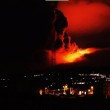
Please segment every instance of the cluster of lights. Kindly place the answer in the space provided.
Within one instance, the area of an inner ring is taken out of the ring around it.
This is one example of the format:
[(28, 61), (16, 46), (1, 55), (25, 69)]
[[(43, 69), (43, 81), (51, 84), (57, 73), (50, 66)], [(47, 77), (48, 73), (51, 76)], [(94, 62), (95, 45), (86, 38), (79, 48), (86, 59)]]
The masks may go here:
[(65, 92), (69, 89), (67, 84), (66, 83), (63, 87), (64, 91), (63, 92), (64, 95), (68, 94)]
[[(33, 78), (43, 76), (43, 74), (35, 74), (32, 76), (30, 77), (35, 77)], [(24, 78), (29, 77), (26, 75), (24, 75)]]
[(82, 85), (86, 83), (84, 82), (77, 82), (77, 84), (78, 84)]
[(32, 75), (35, 77), (43, 76), (43, 74), (34, 74), (36, 75)]
[(3, 78), (3, 80), (1, 77), (0, 81), (1, 80), (5, 81), (6, 79)]
[(105, 75), (98, 73), (94, 73), (88, 74), (80, 73), (77, 75), (82, 76), (94, 76), (99, 77), (100, 76), (102, 78), (106, 78), (106, 75)]
[(90, 76), (100, 76), (100, 74), (98, 73), (94, 74), (90, 74)]
[(85, 76), (85, 74), (84, 73), (80, 74), (82, 73), (77, 74), (80, 76)]
[[(95, 84), (96, 83), (100, 81), (100, 79), (105, 79), (106, 81), (110, 81), (110, 74), (107, 78), (107, 75), (93, 72), (94, 73), (88, 74), (80, 73), (77, 75), (85, 77), (83, 76), (91, 76), (92, 78), (90, 79), (94, 80)], [(90, 83), (90, 82), (89, 81), (89, 83)], [(75, 84), (76, 84), (76, 83), (75, 82)]]
[(110, 78), (106, 78), (106, 81), (110, 81)]
[(79, 90), (78, 95), (86, 95), (88, 93), (85, 91), (80, 91)]
[[(53, 90), (46, 87), (44, 91), (44, 94), (56, 95), (59, 96), (60, 94), (67, 95), (69, 94), (74, 95), (76, 94), (80, 96), (93, 95), (94, 93), (94, 86), (90, 86), (90, 88), (86, 90), (74, 89), (72, 88), (74, 87), (68, 87), (68, 84), (65, 84), (65, 86), (64, 84), (62, 88), (64, 89), (55, 89)], [(39, 91), (40, 96), (41, 95), (43, 94), (43, 90), (41, 88)], [(68, 91), (69, 91), (69, 92), (68, 93)]]

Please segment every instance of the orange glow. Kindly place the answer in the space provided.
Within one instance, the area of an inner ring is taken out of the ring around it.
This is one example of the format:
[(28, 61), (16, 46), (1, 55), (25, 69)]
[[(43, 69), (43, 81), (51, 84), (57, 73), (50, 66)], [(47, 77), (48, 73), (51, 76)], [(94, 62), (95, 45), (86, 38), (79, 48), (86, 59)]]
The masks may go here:
[(88, 54), (92, 52), (93, 51), (88, 50), (90, 49), (85, 49), (83, 50), (78, 50), (78, 51), (74, 53), (70, 53), (64, 56), (63, 60), (66, 62), (73, 62), (79, 59), (82, 59), (80, 58), (86, 54)]
[[(58, 64), (60, 64), (73, 63), (78, 62), (86, 59), (85, 58), (84, 56), (88, 54), (91, 54), (101, 49), (93, 48), (79, 49), (79, 48), (75, 50), (74, 47), (69, 48), (71, 49), (66, 50), (63, 48), (61, 48), (55, 52), (55, 63)], [(48, 51), (48, 59), (51, 63), (52, 55), (52, 51)]]
[(64, 90), (68, 90), (68, 85), (67, 84), (63, 86)]
[(87, 1), (79, 1), (76, 3), (75, 4), (74, 0), (69, 0), (69, 2), (59, 2), (58, 7), (58, 9), (62, 11), (67, 18), (68, 22), (68, 27), (70, 32), (78, 34), (83, 34), (87, 33), (85, 34), (96, 32), (100, 32), (106, 29), (110, 28), (110, 7), (102, 3), (98, 2), (87, 3), (89, 2)]
[(65, 64), (63, 63), (69, 63), (76, 62), (84, 60), (84, 56), (87, 54), (90, 54), (95, 52), (96, 51), (98, 50), (94, 48), (88, 48), (86, 49), (79, 49), (75, 51), (70, 50), (64, 51), (58, 50), (56, 53), (56, 64), (63, 64), (61, 63)]
[(94, 90), (94, 86), (91, 86), (91, 90)]
[(40, 96), (41, 95), (43, 95), (43, 90), (41, 88), (39, 91)]

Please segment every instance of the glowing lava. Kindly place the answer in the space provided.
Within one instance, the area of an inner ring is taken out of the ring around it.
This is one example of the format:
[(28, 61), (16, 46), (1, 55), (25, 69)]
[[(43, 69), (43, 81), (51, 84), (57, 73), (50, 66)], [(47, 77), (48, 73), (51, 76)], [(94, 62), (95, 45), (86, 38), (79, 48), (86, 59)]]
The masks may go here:
[(85, 55), (91, 54), (101, 49), (93, 48), (79, 49), (75, 50), (74, 48), (71, 48), (67, 50), (63, 49), (65, 48), (61, 48), (54, 53), (52, 51), (48, 51), (48, 58), (51, 63), (52, 58), (53, 60), (53, 56), (54, 54), (55, 64), (65, 64), (79, 62), (83, 60), (85, 60)]
[(85, 49), (79, 49), (76, 51), (64, 51), (66, 52), (60, 51), (60, 50), (56, 52), (56, 64), (61, 64), (68, 63), (72, 63), (84, 60), (86, 58), (84, 56), (88, 54), (91, 54), (97, 51), (99, 49), (93, 48), (89, 48)]

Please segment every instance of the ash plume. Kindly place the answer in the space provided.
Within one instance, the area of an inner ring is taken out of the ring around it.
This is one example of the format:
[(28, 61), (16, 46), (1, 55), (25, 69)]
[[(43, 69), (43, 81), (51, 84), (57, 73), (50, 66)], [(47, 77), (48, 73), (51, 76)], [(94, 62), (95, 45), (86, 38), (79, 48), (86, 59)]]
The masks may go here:
[[(89, 35), (94, 32), (99, 32), (105, 30), (110, 27), (109, 24), (109, 6), (103, 5), (101, 1), (101, 4), (97, 2), (98, 3), (94, 3), (94, 1), (90, 1), (88, 2), (92, 4), (88, 4), (86, 0), (79, 0), (80, 3), (76, 4), (73, 1), (73, 5), (71, 2), (73, 0), (70, 0), (70, 4), (66, 2), (65, 3), (61, 2), (61, 4), (59, 1), (57, 9), (54, 10), (54, 18), (52, 21), (52, 27), (50, 37), (50, 45), (48, 50), (47, 51), (48, 55), (47, 53), (48, 61), (50, 62), (50, 66), (52, 64), (51, 61), (54, 60), (54, 64), (64, 64), (80, 62), (86, 60), (87, 60), (87, 56), (96, 52), (102, 51), (105, 49), (98, 48), (93, 46), (84, 48), (79, 48), (79, 46), (75, 43), (77, 42), (71, 42), (75, 40), (72, 40), (72, 38), (77, 36), (73, 36), (73, 35), (69, 33), (73, 32), (73, 33), (75, 32), (82, 35), (85, 34)], [(98, 10), (94, 10), (98, 8), (100, 9)], [(75, 12), (76, 10), (76, 13), (72, 13)], [(86, 12), (84, 13), (81, 12)], [(82, 43), (84, 43), (83, 41)], [(87, 14), (89, 15), (86, 15)]]

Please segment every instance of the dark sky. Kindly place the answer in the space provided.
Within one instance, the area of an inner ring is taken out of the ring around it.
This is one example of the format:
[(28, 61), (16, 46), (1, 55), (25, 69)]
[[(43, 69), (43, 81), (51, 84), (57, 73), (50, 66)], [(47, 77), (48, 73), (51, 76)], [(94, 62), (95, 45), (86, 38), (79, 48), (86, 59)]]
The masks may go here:
[[(56, 5), (51, 2), (46, 2), (43, 0), (12, 0), (8, 1), (2, 2), (0, 8), (0, 14), (1, 18), (0, 23), (0, 71), (13, 71), (17, 72), (26, 71), (33, 71), (38, 68), (41, 67), (45, 67), (46, 65), (45, 57), (43, 52), (38, 52), (41, 50), (45, 47), (45, 43), (46, 43), (49, 36), (50, 31), (51, 27), (51, 23), (50, 23), (54, 16), (53, 15), (52, 11), (53, 7), (51, 7)], [(87, 33), (78, 35), (73, 31), (73, 33), (70, 33), (75, 37), (72, 37), (74, 42), (75, 40), (79, 46), (82, 47), (109, 47), (110, 42), (109, 38), (110, 36), (109, 29), (108, 28), (98, 33), (94, 32), (92, 32), (88, 35)], [(110, 61), (109, 54), (110, 56), (110, 51), (106, 51), (97, 53), (86, 57), (89, 57), (89, 61), (79, 64), (75, 64), (79, 66), (81, 65), (88, 66), (94, 65), (99, 67), (103, 66), (107, 68), (110, 63)], [(43, 55), (43, 57), (39, 56)], [(41, 62), (44, 61), (43, 63)]]
[(37, 49), (43, 48), (48, 35), (50, 30), (50, 22), (52, 18), (51, 12), (50, 10), (52, 9), (50, 5), (46, 2), (43, 0), (7, 0), (9, 1), (1, 2), (0, 5), (1, 3), (0, 10), (0, 58), (1, 70), (15, 70), (17, 71), (21, 69), (22, 70), (23, 69), (24, 70), (31, 66), (35, 60), (35, 53), (37, 53)]

